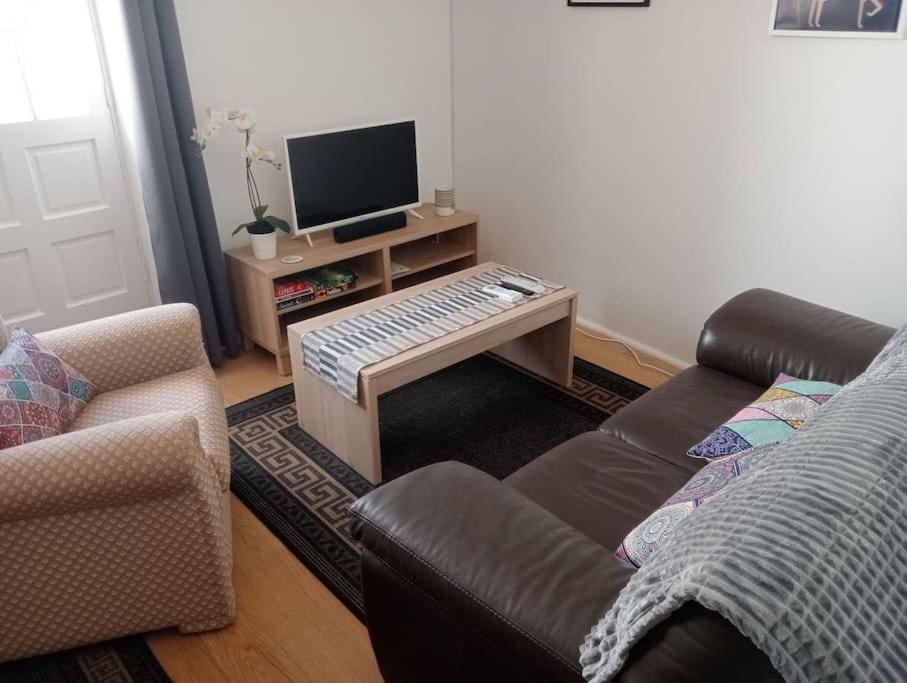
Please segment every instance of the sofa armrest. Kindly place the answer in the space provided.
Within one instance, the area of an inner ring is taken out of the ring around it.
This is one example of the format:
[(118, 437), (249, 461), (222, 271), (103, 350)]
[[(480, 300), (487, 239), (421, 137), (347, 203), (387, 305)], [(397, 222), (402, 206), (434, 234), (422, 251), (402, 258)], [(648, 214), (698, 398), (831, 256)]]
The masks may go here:
[(131, 504), (176, 495), (199, 486), (206, 476), (215, 481), (213, 469), (201, 449), (196, 418), (182, 413), (162, 413), (119, 421), (32, 442), (4, 450), (0, 455), (0, 523)]
[[(606, 549), (505, 484), (461, 463), (443, 463), (426, 467), (378, 488), (354, 504), (353, 536), (364, 545), (363, 576), (370, 637), (387, 683), (472, 680), (581, 681), (579, 646), (635, 572)], [(692, 602), (653, 629), (634, 647), (615, 683), (647, 683), (652, 680), (691, 683), (707, 680), (741, 683), (770, 679), (773, 671), (765, 655), (718, 614)], [(452, 633), (467, 633), (466, 642), (453, 642)]]
[(845, 384), (861, 374), (895, 332), (891, 328), (766, 289), (754, 289), (736, 296), (712, 314), (703, 327), (697, 350), (697, 359), (700, 364), (764, 387), (770, 386), (781, 372), (805, 379), (813, 379)]
[(93, 383), (103, 392), (151, 380), (208, 363), (203, 344), (198, 310), (190, 304), (170, 304), (130, 312), (42, 333), (35, 335)]
[(442, 463), (419, 470), (377, 489), (354, 504), (353, 534), (374, 557), (440, 607), (527, 670), (525, 680), (576, 680), (580, 677), (578, 648), (584, 637), (632, 574), (632, 570), (601, 546), (501, 482), (470, 467), (456, 463)]

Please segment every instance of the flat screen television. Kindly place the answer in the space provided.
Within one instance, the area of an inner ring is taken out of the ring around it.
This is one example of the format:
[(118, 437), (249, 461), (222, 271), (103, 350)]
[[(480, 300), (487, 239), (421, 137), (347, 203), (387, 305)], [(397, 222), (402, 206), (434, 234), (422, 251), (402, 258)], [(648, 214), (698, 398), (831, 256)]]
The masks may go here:
[(285, 136), (285, 147), (295, 236), (306, 236), (318, 231), (350, 224), (415, 208), (420, 204), (415, 120), (404, 120)]

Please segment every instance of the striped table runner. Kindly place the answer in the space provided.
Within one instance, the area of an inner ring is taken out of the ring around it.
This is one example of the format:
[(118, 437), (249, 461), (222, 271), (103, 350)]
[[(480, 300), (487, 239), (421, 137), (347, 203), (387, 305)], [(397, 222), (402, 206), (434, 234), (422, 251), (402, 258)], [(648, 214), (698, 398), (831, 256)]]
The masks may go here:
[(362, 369), (420, 345), (561, 289), (563, 285), (540, 281), (546, 290), (544, 294), (524, 298), (518, 303), (509, 303), (482, 291), (483, 286), (499, 283), (504, 275), (519, 275), (519, 270), (502, 266), (429, 291), (305, 334), (302, 340), (304, 367), (317, 375), (351, 401), (358, 401), (358, 377)]

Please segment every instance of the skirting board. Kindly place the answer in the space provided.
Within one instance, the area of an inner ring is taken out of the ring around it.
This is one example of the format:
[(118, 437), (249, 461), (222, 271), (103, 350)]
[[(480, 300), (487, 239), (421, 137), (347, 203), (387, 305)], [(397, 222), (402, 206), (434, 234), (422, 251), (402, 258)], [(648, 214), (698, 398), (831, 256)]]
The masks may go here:
[(672, 368), (680, 370), (690, 367), (693, 363), (681, 360), (598, 324), (580, 316), (577, 320), (577, 327), (599, 336), (617, 340), (626, 344), (631, 347), (638, 353), (666, 364)]

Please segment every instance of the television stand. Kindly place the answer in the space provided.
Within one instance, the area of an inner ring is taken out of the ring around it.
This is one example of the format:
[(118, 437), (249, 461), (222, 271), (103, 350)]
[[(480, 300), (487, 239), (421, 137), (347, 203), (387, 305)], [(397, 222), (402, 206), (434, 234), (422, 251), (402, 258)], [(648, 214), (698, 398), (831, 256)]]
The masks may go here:
[[(479, 216), (460, 211), (449, 217), (436, 217), (433, 204), (425, 204), (417, 210), (424, 218), (402, 228), (344, 243), (336, 243), (328, 230), (312, 235), (311, 249), (301, 240), (279, 237), (277, 247), (277, 257), (269, 260), (256, 260), (249, 246), (229, 250), (225, 254), (235, 307), (246, 351), (259, 346), (275, 355), (278, 374), (291, 375), (287, 326), (294, 323), (434, 279), (478, 264), (477, 245)], [(356, 286), (329, 296), (278, 309), (285, 299), (274, 296), (274, 282), (306, 271), (327, 266), (340, 266), (354, 271), (358, 276)], [(280, 259), (289, 255), (304, 256), (303, 262), (285, 264)]]

